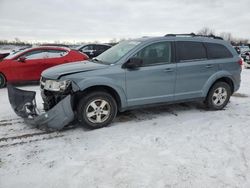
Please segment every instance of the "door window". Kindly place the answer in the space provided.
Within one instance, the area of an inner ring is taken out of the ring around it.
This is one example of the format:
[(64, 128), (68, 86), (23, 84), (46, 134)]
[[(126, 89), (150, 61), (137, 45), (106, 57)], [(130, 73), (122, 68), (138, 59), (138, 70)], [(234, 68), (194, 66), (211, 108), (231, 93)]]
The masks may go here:
[(46, 58), (46, 51), (42, 50), (32, 50), (34, 51), (30, 51), (22, 55), (21, 57), (24, 57), (28, 60), (38, 59), (42, 59)]
[(204, 46), (201, 42), (183, 41), (178, 41), (177, 43), (176, 41), (177, 54), (180, 62), (181, 61), (187, 61), (198, 60), (202, 60), (207, 58), (206, 51), (205, 47)]
[(135, 56), (136, 57), (141, 58), (143, 61), (143, 66), (148, 66), (153, 65), (166, 63), (170, 63), (171, 61), (171, 43), (169, 42), (162, 42), (158, 43), (152, 44), (139, 51)]

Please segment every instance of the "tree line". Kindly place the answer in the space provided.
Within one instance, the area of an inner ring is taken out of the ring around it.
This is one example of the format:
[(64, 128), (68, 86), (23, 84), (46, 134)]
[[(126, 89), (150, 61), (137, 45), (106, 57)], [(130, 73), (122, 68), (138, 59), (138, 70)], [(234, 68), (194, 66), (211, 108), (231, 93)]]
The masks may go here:
[[(214, 30), (208, 27), (204, 27), (194, 34), (207, 36), (211, 35), (218, 36), (229, 42), (233, 45), (249, 45), (249, 40), (244, 38), (239, 38), (235, 37), (229, 32), (216, 33)], [(11, 41), (7, 40), (0, 40), (0, 45), (13, 45), (22, 46), (26, 46), (34, 44), (38, 45), (45, 44), (45, 43), (48, 44), (48, 42), (40, 42), (32, 43), (25, 41), (23, 41), (16, 37), (15, 39)], [(90, 42), (70, 42), (54, 41), (53, 45), (54, 44), (75, 45), (79, 45), (88, 43)], [(119, 40), (114, 38), (110, 40), (109, 43), (114, 44), (119, 42), (125, 40), (124, 38)], [(92, 41), (95, 43), (101, 43), (98, 41)]]
[(201, 29), (196, 33), (199, 35), (203, 35), (207, 36), (211, 35), (218, 36), (222, 38), (227, 41), (229, 41), (232, 45), (236, 46), (237, 45), (249, 45), (249, 40), (244, 38), (239, 38), (235, 37), (229, 32), (216, 33), (214, 30), (208, 27), (205, 27)]

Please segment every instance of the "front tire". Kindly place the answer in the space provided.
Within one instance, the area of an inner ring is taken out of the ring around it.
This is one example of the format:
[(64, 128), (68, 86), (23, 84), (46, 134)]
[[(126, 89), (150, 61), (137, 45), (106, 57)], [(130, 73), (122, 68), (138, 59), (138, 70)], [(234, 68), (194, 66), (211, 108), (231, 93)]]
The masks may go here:
[(6, 80), (5, 76), (1, 73), (0, 74), (0, 88), (2, 88), (6, 86)]
[(117, 104), (114, 98), (108, 93), (100, 91), (96, 92), (94, 92), (84, 95), (79, 104), (77, 110), (78, 119), (81, 124), (86, 127), (90, 129), (95, 129), (105, 127), (109, 125), (113, 120), (116, 116), (117, 112)]
[(222, 110), (227, 104), (228, 103), (232, 93), (229, 84), (228, 84), (224, 82), (218, 82), (214, 84), (210, 90), (207, 97), (206, 102), (207, 107), (212, 110)]

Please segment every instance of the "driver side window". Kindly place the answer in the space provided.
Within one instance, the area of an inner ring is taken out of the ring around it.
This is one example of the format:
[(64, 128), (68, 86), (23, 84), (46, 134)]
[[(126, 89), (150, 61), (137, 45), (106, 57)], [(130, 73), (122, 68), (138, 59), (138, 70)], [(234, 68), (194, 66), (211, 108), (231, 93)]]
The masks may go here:
[(27, 60), (38, 59), (44, 59), (46, 56), (46, 52), (43, 50), (33, 50), (35, 51), (30, 51), (21, 56), (21, 57), (25, 57)]
[(135, 57), (140, 58), (143, 60), (143, 65), (141, 66), (147, 66), (161, 64), (171, 63), (171, 43), (169, 42), (158, 42), (160, 43), (155, 43), (148, 46), (139, 51), (135, 56)]

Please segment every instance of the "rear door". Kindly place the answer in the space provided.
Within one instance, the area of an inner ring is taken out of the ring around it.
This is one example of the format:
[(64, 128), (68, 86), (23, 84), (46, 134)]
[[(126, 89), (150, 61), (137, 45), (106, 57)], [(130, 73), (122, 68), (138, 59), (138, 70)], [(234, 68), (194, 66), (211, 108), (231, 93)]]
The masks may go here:
[(176, 81), (175, 96), (175, 100), (188, 99), (202, 97), (202, 91), (203, 87), (209, 78), (211, 76), (218, 71), (218, 66), (217, 62), (212, 60), (208, 60), (207, 53), (205, 46), (202, 42), (188, 41), (176, 41), (177, 67), (177, 74)]
[(170, 101), (174, 99), (174, 92), (176, 73), (176, 63), (174, 63), (172, 56), (173, 51), (172, 42), (159, 42), (151, 44), (137, 52), (134, 56), (143, 60), (143, 65), (139, 69), (133, 70), (126, 69), (126, 90), (128, 101), (128, 106), (143, 105), (153, 103), (157, 103)]

